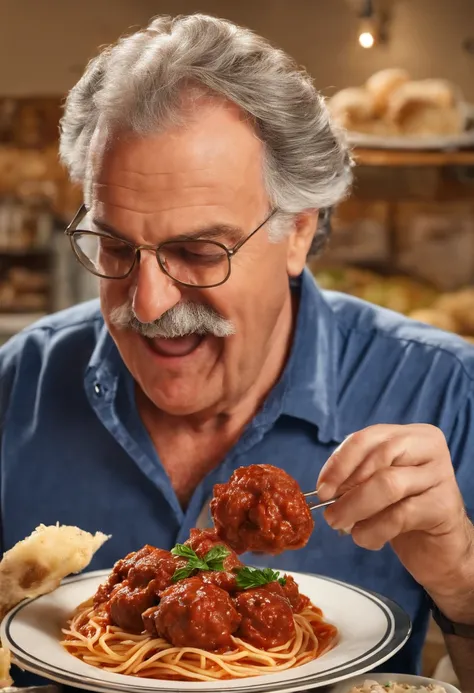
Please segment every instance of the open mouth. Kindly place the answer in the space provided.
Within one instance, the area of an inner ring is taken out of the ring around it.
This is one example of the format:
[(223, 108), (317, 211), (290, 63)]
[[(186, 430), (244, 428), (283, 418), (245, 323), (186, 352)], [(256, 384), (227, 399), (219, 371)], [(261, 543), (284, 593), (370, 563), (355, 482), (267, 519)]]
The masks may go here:
[(155, 337), (157, 338), (145, 338), (148, 344), (154, 352), (161, 356), (168, 357), (182, 357), (187, 356), (197, 349), (205, 338), (203, 335), (191, 334), (183, 337), (171, 338)]

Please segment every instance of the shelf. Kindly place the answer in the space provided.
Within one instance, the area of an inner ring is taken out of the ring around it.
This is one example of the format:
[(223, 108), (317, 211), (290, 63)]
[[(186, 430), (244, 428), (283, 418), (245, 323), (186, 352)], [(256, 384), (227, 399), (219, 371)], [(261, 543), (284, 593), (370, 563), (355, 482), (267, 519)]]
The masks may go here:
[(45, 256), (51, 254), (52, 251), (49, 248), (41, 246), (40, 247), (22, 248), (15, 248), (1, 247), (0, 245), (0, 256), (17, 257), (30, 257)]
[(420, 167), (466, 166), (474, 166), (474, 150), (472, 149), (453, 151), (436, 151), (390, 150), (359, 148), (354, 148), (353, 153), (356, 163), (361, 166), (394, 167), (402, 167), (407, 166)]
[(42, 312), (33, 312), (20, 313), (0, 313), (0, 335), (13, 335), (25, 328), (46, 315), (48, 313)]

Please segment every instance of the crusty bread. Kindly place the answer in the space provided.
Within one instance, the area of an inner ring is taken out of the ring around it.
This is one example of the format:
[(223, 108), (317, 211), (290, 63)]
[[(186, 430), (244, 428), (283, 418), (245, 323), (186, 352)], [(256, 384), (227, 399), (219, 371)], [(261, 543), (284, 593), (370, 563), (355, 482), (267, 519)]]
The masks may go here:
[(414, 103), (411, 111), (404, 119), (403, 123), (399, 127), (401, 134), (414, 137), (425, 137), (457, 135), (464, 131), (465, 127), (465, 120), (461, 111), (456, 108), (442, 108), (421, 104), (416, 105)]
[(99, 531), (94, 535), (73, 526), (48, 526), (40, 525), (30, 536), (19, 542), (11, 549), (4, 554), (0, 564), (0, 619), (10, 609), (24, 599), (40, 596), (54, 590), (67, 575), (80, 572), (89, 564), (94, 554), (109, 537)]
[(399, 68), (388, 68), (374, 73), (367, 81), (365, 86), (373, 98), (375, 112), (378, 117), (382, 117), (386, 111), (388, 106), (389, 98), (397, 89), (410, 80), (410, 75), (406, 70)]
[(450, 315), (457, 322), (460, 332), (465, 335), (474, 335), (474, 287), (468, 287), (458, 291), (441, 295), (436, 303), (434, 307)]
[[(63, 578), (72, 573), (77, 573), (86, 568), (95, 553), (109, 537), (99, 531), (93, 535), (74, 526), (62, 526), (58, 524), (53, 526), (40, 525), (30, 536), (18, 543), (3, 555), (0, 565), (0, 619), (12, 608), (24, 599), (36, 597), (50, 592), (57, 588)], [(11, 685), (10, 669), (11, 659), (9, 650), (0, 647), (0, 689)]]
[(12, 685), (13, 682), (10, 675), (11, 661), (11, 655), (9, 650), (0, 647), (0, 688), (6, 688)]
[(348, 126), (354, 122), (364, 122), (374, 120), (374, 115), (373, 98), (369, 92), (363, 88), (347, 88), (339, 91), (330, 99), (328, 104), (333, 117), (337, 120), (339, 124), (348, 129), (352, 129)]
[(409, 317), (414, 320), (433, 326), (439, 329), (451, 332), (457, 332), (458, 328), (458, 324), (454, 318), (451, 315), (436, 308), (425, 308), (412, 311), (409, 315)]
[(367, 81), (364, 87), (345, 88), (339, 91), (329, 101), (329, 108), (336, 122), (348, 131), (383, 137), (399, 136), (414, 137), (440, 137), (460, 134), (466, 129), (466, 110), (460, 89), (448, 80), (440, 79), (426, 79), (412, 82), (408, 73), (400, 68), (391, 68), (374, 73)]
[(424, 136), (458, 134), (464, 130), (464, 117), (456, 87), (446, 80), (436, 79), (425, 79), (427, 80), (414, 81), (405, 83), (392, 93), (388, 100), (387, 119), (400, 129), (403, 134)]
[(389, 114), (396, 119), (399, 114), (403, 116), (403, 110), (406, 103), (415, 100), (437, 106), (443, 108), (449, 108), (454, 106), (457, 100), (456, 89), (448, 80), (436, 79), (424, 79), (426, 80), (410, 81), (402, 85), (393, 92), (389, 100)]

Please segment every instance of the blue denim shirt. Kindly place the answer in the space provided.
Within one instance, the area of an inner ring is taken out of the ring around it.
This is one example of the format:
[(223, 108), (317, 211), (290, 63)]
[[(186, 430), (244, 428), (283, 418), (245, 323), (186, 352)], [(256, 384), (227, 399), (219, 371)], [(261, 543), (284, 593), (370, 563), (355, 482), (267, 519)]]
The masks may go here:
[[(109, 568), (121, 556), (148, 543), (167, 549), (186, 538), (212, 493), (213, 484), (227, 480), (237, 466), (266, 462), (284, 468), (307, 490), (314, 488), (320, 470), (331, 452), (348, 434), (372, 424), (426, 422), (439, 426), (447, 437), (460, 486), (471, 518), (474, 511), (474, 348), (459, 338), (413, 322), (398, 315), (341, 294), (321, 292), (307, 270), (298, 284), (300, 302), (293, 347), (283, 375), (225, 460), (198, 485), (187, 508), (183, 510), (137, 411), (132, 380), (103, 322), (98, 303), (93, 301), (46, 318), (16, 336), (0, 350), (0, 458), (1, 540), (5, 551), (41, 523), (73, 524), (90, 531), (101, 530), (113, 536), (93, 559), (90, 569)], [(412, 616), (414, 633), (404, 649), (384, 666), (386, 671), (417, 672), (428, 618), (424, 592), (403, 567), (389, 545), (379, 552), (366, 551), (332, 530), (317, 513), (315, 530), (305, 549), (257, 560), (284, 569), (325, 574), (382, 593), (399, 603)]]

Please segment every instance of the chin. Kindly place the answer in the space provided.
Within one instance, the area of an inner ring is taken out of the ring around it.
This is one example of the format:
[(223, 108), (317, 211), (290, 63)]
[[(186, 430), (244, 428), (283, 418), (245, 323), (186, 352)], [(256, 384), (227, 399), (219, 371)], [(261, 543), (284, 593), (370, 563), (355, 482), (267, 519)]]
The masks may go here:
[(172, 416), (191, 416), (197, 414), (210, 408), (212, 404), (207, 397), (205, 402), (200, 394), (196, 392), (193, 393), (188, 391), (175, 393), (164, 388), (158, 391), (154, 389), (153, 390), (145, 389), (144, 391), (146, 395), (158, 409)]

